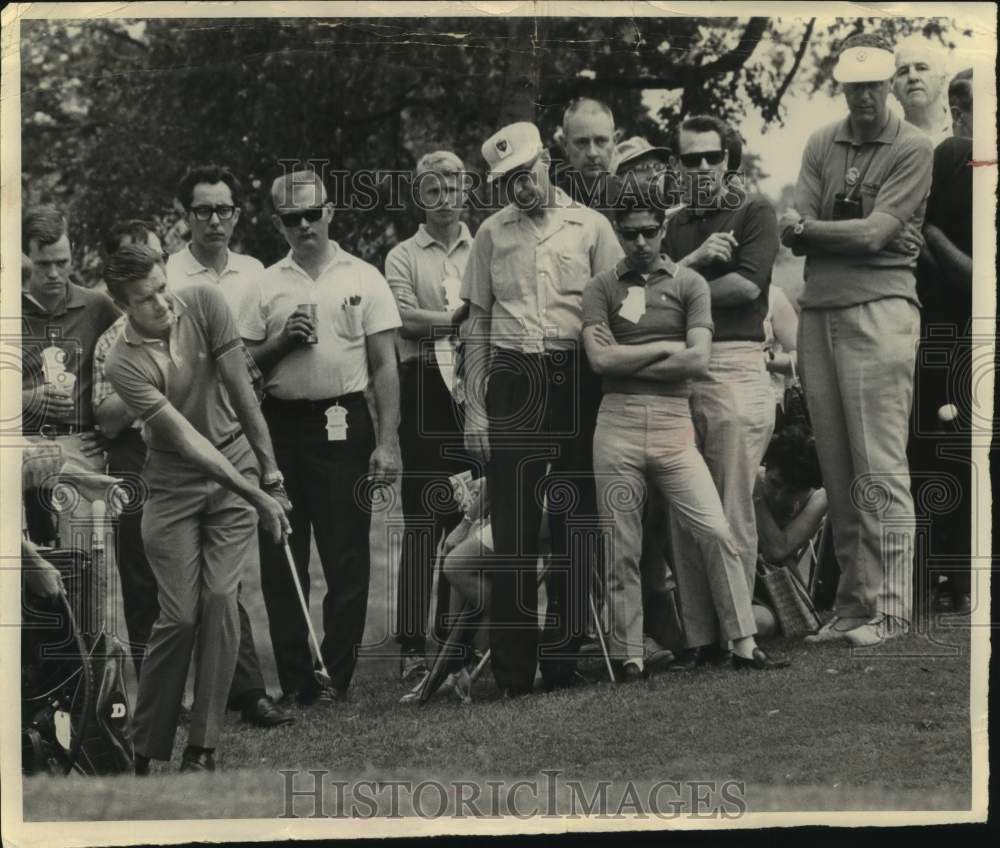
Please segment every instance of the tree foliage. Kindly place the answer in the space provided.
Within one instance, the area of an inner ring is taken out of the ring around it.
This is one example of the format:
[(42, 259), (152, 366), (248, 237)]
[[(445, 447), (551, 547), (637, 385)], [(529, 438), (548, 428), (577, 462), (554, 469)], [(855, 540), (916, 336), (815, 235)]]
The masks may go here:
[[(217, 161), (229, 165), (244, 181), (248, 196), (238, 235), (247, 251), (270, 263), (285, 250), (264, 206), (265, 193), (282, 160), (325, 160), (333, 170), (408, 170), (427, 149), (455, 149), (472, 168), (482, 168), (479, 144), (507, 120), (534, 120), (551, 140), (568, 99), (589, 94), (607, 101), (627, 135), (640, 134), (662, 144), (681, 115), (707, 111), (736, 123), (755, 110), (769, 123), (782, 121), (782, 100), (794, 86), (814, 91), (829, 87), (834, 43), (858, 29), (881, 29), (891, 38), (919, 30), (946, 43), (952, 28), (946, 20), (856, 19), (829, 21), (757, 18), (492, 18), (323, 19), (22, 20), (22, 161), (26, 200), (51, 200), (68, 209), (86, 277), (94, 278), (100, 236), (116, 219), (145, 216), (171, 226), (180, 216), (172, 195), (183, 170), (192, 161)], [(391, 245), (415, 227), (413, 213), (379, 206), (375, 211), (338, 213), (332, 234), (352, 250), (378, 263)], [(668, 103), (652, 115), (642, 97), (651, 89), (669, 92)]]

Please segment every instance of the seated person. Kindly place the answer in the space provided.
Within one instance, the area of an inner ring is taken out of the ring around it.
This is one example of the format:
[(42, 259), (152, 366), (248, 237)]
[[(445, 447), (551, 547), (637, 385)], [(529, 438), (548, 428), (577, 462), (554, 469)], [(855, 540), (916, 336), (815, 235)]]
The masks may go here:
[(472, 641), (489, 608), (489, 580), (481, 560), (494, 554), (489, 511), (489, 501), (485, 478), (474, 479), (464, 485), (458, 483), (465, 475), (450, 478), (461, 495), (457, 498), (464, 517), (445, 539), (442, 551), (444, 557), (440, 579), (446, 580), (450, 588), (449, 612), (443, 620), (448, 630), (445, 644), (439, 647), (437, 655), (412, 689), (403, 696), (402, 703), (426, 700), (438, 689), (454, 692), (463, 703), (471, 703), (471, 688), (473, 681), (469, 666), (475, 662)]
[(827, 497), (822, 481), (813, 437), (801, 425), (788, 425), (773, 437), (755, 482), (754, 501), (759, 541), (759, 553), (767, 562), (777, 565), (796, 566), (805, 547), (818, 531), (827, 513)]
[[(827, 514), (827, 497), (822, 481), (813, 437), (800, 425), (785, 425), (773, 438), (764, 459), (765, 465), (759, 469), (754, 488), (754, 503), (759, 542), (759, 556), (769, 564), (793, 569), (799, 577), (797, 569), (809, 543), (817, 534)], [(776, 631), (775, 615), (761, 592), (762, 585), (758, 582), (754, 600), (754, 614), (760, 637)]]

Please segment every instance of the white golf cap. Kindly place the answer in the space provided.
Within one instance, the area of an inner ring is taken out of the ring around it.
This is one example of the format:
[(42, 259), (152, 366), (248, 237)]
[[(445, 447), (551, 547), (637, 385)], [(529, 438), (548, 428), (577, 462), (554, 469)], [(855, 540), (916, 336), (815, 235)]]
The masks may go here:
[(895, 72), (894, 54), (890, 51), (876, 47), (859, 45), (850, 47), (841, 52), (833, 72), (834, 79), (839, 83), (872, 82), (891, 80)]
[(504, 127), (484, 142), (481, 149), (482, 154), (489, 168), (487, 179), (491, 181), (530, 161), (544, 149), (538, 128), (530, 122), (517, 122)]

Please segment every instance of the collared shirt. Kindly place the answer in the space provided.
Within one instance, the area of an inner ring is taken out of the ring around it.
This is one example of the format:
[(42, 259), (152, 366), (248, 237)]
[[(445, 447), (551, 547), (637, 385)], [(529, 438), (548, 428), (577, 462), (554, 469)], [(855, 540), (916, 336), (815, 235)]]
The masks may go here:
[[(227, 249), (227, 263), (221, 274), (203, 265), (193, 256), (190, 244), (168, 257), (165, 270), (168, 287), (176, 290), (198, 282), (211, 282), (219, 286), (232, 312), (237, 328), (241, 324), (239, 311), (247, 299), (247, 293), (255, 281), (264, 272), (264, 266), (259, 260)], [(248, 371), (252, 382), (257, 385), (263, 376), (248, 350), (246, 354)]]
[[(661, 256), (659, 262), (645, 275), (631, 268), (623, 258), (616, 267), (596, 275), (589, 283), (583, 295), (583, 326), (606, 324), (619, 344), (641, 344), (653, 341), (685, 341), (688, 330), (699, 327), (713, 329), (712, 313), (709, 287), (704, 278), (692, 269), (676, 265), (667, 256)], [(678, 397), (689, 397), (691, 390), (690, 380), (670, 382), (633, 377), (607, 377), (603, 379), (603, 392)], [(626, 298), (635, 297), (633, 290), (641, 292), (644, 311), (634, 320), (621, 314)]]
[[(96, 344), (102, 333), (115, 322), (120, 313), (108, 295), (68, 283), (66, 296), (55, 312), (48, 312), (28, 294), (22, 294), (22, 385), (24, 389), (32, 389), (39, 402), (26, 404), (23, 413), (22, 427), (24, 433), (38, 433), (51, 428), (56, 432), (70, 424), (79, 429), (89, 429), (93, 426), (92, 397), (93, 356)], [(44, 365), (46, 348), (57, 347), (60, 352), (58, 367), (74, 377), (73, 395), (77, 412), (72, 422), (56, 421), (48, 417), (41, 401), (41, 389), (45, 379)]]
[[(218, 287), (204, 283), (197, 283), (168, 294), (172, 300), (176, 317), (166, 340), (148, 338), (139, 333), (131, 322), (127, 322), (108, 354), (105, 367), (107, 378), (132, 414), (146, 424), (170, 403), (194, 428), (214, 445), (218, 445), (239, 430), (240, 426), (218, 371), (217, 360), (231, 354), (242, 355), (243, 345), (226, 302)], [(173, 445), (158, 441), (155, 430), (147, 427), (145, 435), (149, 449), (176, 452)]]
[[(94, 352), (92, 401), (95, 412), (109, 398), (117, 395), (107, 378), (106, 371), (106, 361), (111, 348), (122, 332), (127, 322), (127, 316), (123, 315), (109, 328), (98, 339)], [(141, 422), (137, 417), (130, 426), (135, 429), (141, 429)]]
[(178, 290), (194, 283), (208, 281), (219, 285), (239, 326), (239, 309), (245, 300), (246, 291), (264, 270), (263, 264), (253, 257), (235, 252), (227, 249), (227, 264), (221, 274), (201, 264), (194, 256), (189, 243), (184, 248), (169, 256), (165, 267), (168, 287)]
[[(929, 137), (891, 112), (881, 134), (872, 141), (856, 142), (852, 135), (849, 117), (816, 131), (806, 144), (795, 193), (795, 208), (805, 219), (832, 220), (836, 194), (845, 193), (860, 201), (863, 218), (876, 211), (891, 215), (903, 224), (901, 231), (876, 254), (813, 253), (806, 258), (805, 285), (799, 299), (801, 308), (841, 308), (888, 297), (903, 297), (918, 305), (914, 271), (923, 242), (922, 225), (932, 176), (933, 148)], [(853, 177), (854, 185), (848, 185), (848, 176)]]
[(280, 334), (287, 319), (299, 304), (313, 303), (317, 305), (316, 344), (302, 344), (290, 351), (271, 368), (263, 382), (267, 395), (284, 400), (322, 400), (365, 390), (369, 377), (366, 337), (402, 326), (389, 285), (375, 267), (341, 249), (336, 242), (331, 241), (332, 257), (314, 281), (298, 264), (290, 253), (267, 269), (247, 293), (247, 301), (241, 309), (241, 336), (250, 341), (263, 341)]
[[(424, 224), (420, 225), (416, 234), (395, 246), (388, 254), (385, 262), (386, 278), (401, 313), (407, 309), (417, 309), (452, 312), (461, 305), (459, 296), (461, 281), (471, 248), (472, 237), (465, 223), (461, 223), (458, 239), (448, 248), (431, 235)], [(417, 357), (420, 346), (419, 340), (399, 337), (396, 342), (400, 362), (411, 361)]]
[(491, 343), (498, 347), (528, 353), (540, 353), (550, 349), (570, 348), (579, 342), (582, 325), (582, 293), (588, 281), (597, 274), (614, 266), (623, 253), (609, 221), (599, 213), (577, 204), (559, 189), (555, 189), (555, 204), (547, 210), (544, 220), (538, 223), (515, 206), (505, 207), (485, 220), (476, 235), (463, 280), (461, 296), (491, 314)]
[(693, 211), (687, 208), (672, 216), (667, 223), (663, 248), (673, 259), (679, 260), (699, 248), (712, 233), (732, 232), (737, 242), (730, 262), (715, 261), (699, 270), (709, 283), (733, 271), (755, 284), (761, 292), (754, 300), (727, 307), (716, 305), (712, 307), (715, 330), (714, 341), (764, 341), (763, 322), (768, 310), (768, 293), (773, 265), (779, 249), (776, 214), (769, 201), (760, 196), (743, 196), (731, 191), (726, 198), (732, 202), (715, 209)]

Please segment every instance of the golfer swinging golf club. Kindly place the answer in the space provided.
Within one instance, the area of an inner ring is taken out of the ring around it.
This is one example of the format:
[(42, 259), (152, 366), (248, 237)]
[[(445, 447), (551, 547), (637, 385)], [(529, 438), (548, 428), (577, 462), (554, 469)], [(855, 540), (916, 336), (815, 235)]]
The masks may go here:
[(128, 315), (127, 323), (108, 355), (105, 374), (131, 413), (143, 421), (149, 453), (142, 473), (149, 491), (142, 518), (142, 538), (157, 582), (160, 610), (141, 670), (133, 730), (137, 774), (148, 774), (150, 759), (170, 760), (188, 670), (198, 634), (195, 697), (181, 771), (215, 771), (214, 755), (236, 662), (239, 637), (237, 594), (242, 566), (254, 543), (258, 514), (267, 533), (277, 541), (291, 529), (285, 514), (288, 500), (280, 486), (264, 492), (257, 483), (277, 471), (271, 440), (254, 394), (241, 341), (225, 299), (216, 286), (200, 283), (168, 294), (160, 255), (145, 245), (125, 245), (110, 258), (103, 274), (111, 296)]

